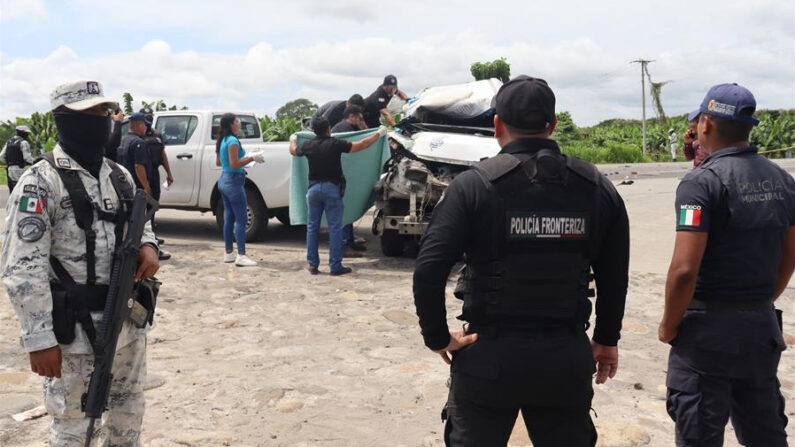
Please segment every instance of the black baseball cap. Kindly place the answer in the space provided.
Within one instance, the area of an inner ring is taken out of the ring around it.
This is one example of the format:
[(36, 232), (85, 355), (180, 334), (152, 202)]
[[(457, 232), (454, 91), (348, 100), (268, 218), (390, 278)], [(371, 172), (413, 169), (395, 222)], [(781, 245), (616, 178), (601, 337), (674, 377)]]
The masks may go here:
[(397, 87), (397, 79), (395, 76), (390, 74), (390, 75), (385, 76), (382, 86), (392, 86)]
[(501, 120), (512, 127), (526, 131), (545, 131), (555, 120), (555, 96), (545, 80), (524, 75), (520, 75), (503, 84), (492, 100), (491, 105), (499, 116)]

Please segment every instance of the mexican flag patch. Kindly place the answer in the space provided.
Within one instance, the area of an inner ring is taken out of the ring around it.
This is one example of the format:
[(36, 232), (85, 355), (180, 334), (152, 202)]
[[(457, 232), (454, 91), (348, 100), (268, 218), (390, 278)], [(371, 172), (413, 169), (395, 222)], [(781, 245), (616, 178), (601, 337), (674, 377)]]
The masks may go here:
[(21, 196), (19, 203), (19, 211), (30, 213), (41, 214), (44, 203), (44, 198), (31, 197), (25, 196)]
[(700, 226), (701, 220), (701, 211), (700, 207), (688, 208), (683, 207), (680, 210), (679, 225), (690, 226), (696, 227)]

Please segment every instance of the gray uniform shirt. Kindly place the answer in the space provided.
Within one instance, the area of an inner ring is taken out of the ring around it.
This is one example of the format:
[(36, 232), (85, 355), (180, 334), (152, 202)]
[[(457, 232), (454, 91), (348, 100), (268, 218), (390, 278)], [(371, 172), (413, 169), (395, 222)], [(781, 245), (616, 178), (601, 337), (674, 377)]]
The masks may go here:
[[(52, 313), (52, 299), (49, 282), (56, 279), (50, 266), (49, 255), (55, 256), (77, 283), (85, 283), (87, 279), (87, 267), (85, 259), (85, 233), (78, 227), (68, 193), (56, 170), (45, 161), (40, 161), (25, 172), (8, 200), (5, 228), (0, 235), (3, 245), (0, 257), (0, 278), (4, 284), (21, 326), (21, 344), (27, 352), (43, 350), (58, 345), (53, 330)], [(57, 145), (53, 152), (58, 167), (77, 171), (91, 200), (102, 209), (111, 213), (119, 208), (119, 201), (110, 179), (111, 169), (105, 160), (99, 172), (99, 179), (95, 178)], [(95, 219), (93, 225), (96, 235), (96, 270), (97, 284), (108, 284), (116, 241), (113, 223)], [(75, 341), (68, 345), (60, 345), (64, 354), (89, 354), (93, 352), (83, 328), (77, 323)], [(133, 341), (138, 332), (147, 329), (137, 329), (128, 320), (123, 326), (118, 345), (122, 347)], [(149, 222), (146, 223), (142, 243), (157, 244)], [(102, 316), (102, 312), (91, 312), (96, 327)], [(133, 185), (132, 176), (124, 169), (127, 180)]]
[[(20, 148), (24, 159), (27, 163), (32, 165), (35, 161), (34, 157), (32, 156), (31, 147), (28, 141), (22, 140), (20, 143)], [(9, 180), (18, 181), (23, 173), (25, 168), (17, 166), (8, 166), (8, 174)], [(8, 145), (8, 141), (0, 153), (0, 164), (6, 164), (6, 152)]]

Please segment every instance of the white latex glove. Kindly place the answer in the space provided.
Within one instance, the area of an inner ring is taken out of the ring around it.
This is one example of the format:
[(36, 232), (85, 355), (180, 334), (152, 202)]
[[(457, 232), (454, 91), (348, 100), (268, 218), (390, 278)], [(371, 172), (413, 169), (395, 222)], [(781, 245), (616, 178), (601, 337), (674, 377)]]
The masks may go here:
[(378, 134), (380, 137), (384, 137), (386, 136), (388, 131), (386, 127), (384, 126), (380, 126), (378, 130)]
[(264, 155), (260, 153), (258, 154), (251, 155), (254, 162), (259, 163), (264, 163), (265, 161)]

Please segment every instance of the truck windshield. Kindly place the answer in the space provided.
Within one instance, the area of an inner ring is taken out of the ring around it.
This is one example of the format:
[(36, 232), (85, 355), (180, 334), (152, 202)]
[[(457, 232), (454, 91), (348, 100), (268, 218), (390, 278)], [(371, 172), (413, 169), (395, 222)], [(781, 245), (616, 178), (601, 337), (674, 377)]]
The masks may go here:
[[(261, 136), (259, 123), (255, 117), (250, 115), (237, 115), (237, 116), (241, 123), (239, 138), (244, 139), (260, 138)], [(219, 129), (221, 115), (214, 115), (212, 123), (211, 136), (212, 140), (216, 140)]]
[(198, 124), (198, 120), (196, 116), (188, 115), (183, 116), (162, 116), (158, 117), (155, 127), (162, 135), (164, 145), (182, 145), (186, 144), (193, 134)]

